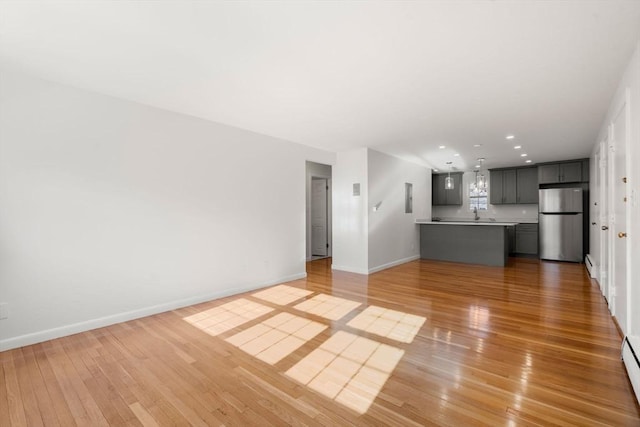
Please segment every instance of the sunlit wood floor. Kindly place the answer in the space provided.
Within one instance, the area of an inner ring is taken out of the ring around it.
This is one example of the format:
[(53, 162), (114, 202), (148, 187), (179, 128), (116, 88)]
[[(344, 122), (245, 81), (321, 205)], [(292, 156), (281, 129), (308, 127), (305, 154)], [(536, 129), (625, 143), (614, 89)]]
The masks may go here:
[[(77, 425), (410, 425), (491, 426), (514, 425), (640, 425), (640, 412), (620, 358), (621, 339), (596, 284), (587, 277), (583, 265), (512, 258), (506, 268), (477, 266), (419, 260), (367, 276), (330, 271), (330, 258), (308, 263), (308, 279), (285, 284), (287, 295), (246, 293), (23, 348), (0, 353), (0, 426)], [(385, 313), (374, 327), (366, 327), (363, 311)], [(281, 343), (268, 348), (267, 336)]]

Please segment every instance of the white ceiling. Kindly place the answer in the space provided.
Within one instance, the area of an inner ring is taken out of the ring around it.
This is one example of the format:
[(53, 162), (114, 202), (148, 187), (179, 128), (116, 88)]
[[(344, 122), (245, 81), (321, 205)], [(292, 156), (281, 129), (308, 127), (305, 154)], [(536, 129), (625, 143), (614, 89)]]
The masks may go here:
[[(0, 2), (0, 66), (33, 74), (44, 78), (333, 151), (365, 146), (438, 168), (453, 160), (456, 169), (471, 170), (477, 157), (486, 157), (485, 167), (523, 165), (522, 151), (535, 162), (588, 157), (617, 84), (640, 36), (640, 1), (503, 1), (347, 2), (66, 1), (33, 2), (24, 0)], [(504, 140), (507, 133), (516, 135), (513, 141)], [(519, 151), (512, 149), (516, 143), (524, 147)]]

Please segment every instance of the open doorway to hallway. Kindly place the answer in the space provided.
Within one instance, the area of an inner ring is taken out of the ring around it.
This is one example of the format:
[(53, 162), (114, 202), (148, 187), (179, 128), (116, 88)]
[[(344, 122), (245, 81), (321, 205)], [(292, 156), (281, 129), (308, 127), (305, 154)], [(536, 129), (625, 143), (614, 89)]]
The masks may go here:
[(323, 164), (307, 161), (306, 164), (306, 257), (307, 261), (311, 260), (331, 257), (332, 253), (332, 237), (331, 173), (332, 175), (331, 166)]

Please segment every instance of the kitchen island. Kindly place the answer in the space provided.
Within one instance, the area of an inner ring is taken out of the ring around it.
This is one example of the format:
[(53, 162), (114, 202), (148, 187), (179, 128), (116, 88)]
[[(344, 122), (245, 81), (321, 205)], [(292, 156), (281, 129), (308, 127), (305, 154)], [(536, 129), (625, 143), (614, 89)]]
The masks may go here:
[(495, 266), (506, 266), (508, 258), (509, 249), (507, 228), (518, 224), (511, 222), (475, 221), (463, 221), (459, 222), (447, 221), (415, 220), (420, 227), (420, 255), (422, 259), (429, 259)]

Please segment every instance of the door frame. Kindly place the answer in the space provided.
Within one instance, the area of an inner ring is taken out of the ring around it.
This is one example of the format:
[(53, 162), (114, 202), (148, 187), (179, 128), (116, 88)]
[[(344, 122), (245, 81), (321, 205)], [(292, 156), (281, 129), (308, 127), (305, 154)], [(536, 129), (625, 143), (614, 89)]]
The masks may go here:
[(305, 207), (305, 254), (303, 259), (309, 262), (312, 258), (311, 211), (311, 185), (314, 178), (326, 179), (328, 188), (327, 193), (327, 241), (329, 245), (326, 256), (331, 257), (333, 252), (333, 233), (332, 228), (333, 224), (332, 187), (332, 181), (333, 167), (331, 164), (315, 162), (310, 160), (305, 160), (305, 190), (306, 194)]
[[(624, 165), (625, 169), (624, 173), (627, 177), (630, 170), (630, 145), (631, 129), (630, 90), (626, 88), (621, 102), (614, 111), (609, 125), (609, 149), (607, 153), (609, 170), (608, 207), (609, 231), (608, 235), (609, 251), (609, 282), (612, 295), (610, 305), (611, 312), (622, 331), (625, 335), (629, 332), (631, 303), (629, 280), (631, 276), (631, 257), (629, 244), (627, 243), (623, 254), (617, 254), (615, 249), (617, 237), (617, 230), (629, 231), (629, 223), (631, 214), (630, 203), (625, 203), (623, 224), (620, 223), (620, 219), (615, 217), (615, 205), (616, 197), (624, 193), (628, 199), (627, 186), (616, 178), (620, 175), (615, 169), (615, 150), (617, 141), (615, 125), (616, 119), (624, 113), (625, 119), (625, 141), (624, 146), (625, 154)], [(616, 261), (621, 261), (625, 262), (623, 266), (625, 278), (624, 283), (618, 283), (616, 276)], [(622, 310), (617, 305), (624, 304), (625, 316), (621, 325), (618, 313)], [(625, 300), (621, 302), (618, 298), (620, 287), (624, 287)]]
[[(312, 258), (317, 256), (330, 257), (330, 248), (331, 248), (329, 236), (330, 236), (329, 229), (329, 216), (330, 218), (329, 209), (329, 183), (330, 179), (325, 177), (319, 177), (311, 176), (311, 195), (310, 202), (311, 234), (310, 232), (311, 244), (310, 255)], [(325, 198), (325, 219), (324, 224), (326, 236), (326, 255), (318, 255), (314, 254), (314, 242), (313, 235), (314, 237), (313, 228), (314, 224), (313, 222), (315, 205), (314, 207), (313, 186), (314, 181), (322, 181), (326, 187)]]

